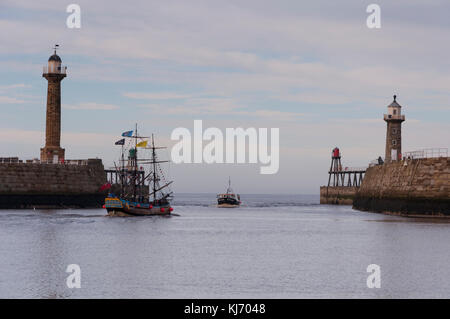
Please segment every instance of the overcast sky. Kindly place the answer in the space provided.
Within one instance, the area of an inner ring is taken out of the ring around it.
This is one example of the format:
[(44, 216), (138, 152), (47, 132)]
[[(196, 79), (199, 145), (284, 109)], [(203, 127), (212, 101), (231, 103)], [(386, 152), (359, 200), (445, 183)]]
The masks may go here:
[[(118, 157), (118, 149), (113, 144), (123, 131), (132, 129), (136, 121), (144, 133), (155, 133), (162, 144), (171, 147), (170, 134), (175, 127), (193, 128), (193, 119), (203, 119), (203, 127), (268, 127), (280, 127), (280, 169), (276, 175), (259, 175), (260, 164), (244, 165), (214, 164), (171, 164), (169, 168), (176, 192), (223, 192), (230, 174), (236, 191), (243, 193), (318, 193), (319, 186), (326, 183), (331, 149), (336, 145), (342, 149), (344, 166), (363, 166), (380, 155), (384, 156), (385, 126), (382, 118), (395, 93), (406, 117), (403, 127), (403, 151), (449, 146), (450, 84), (450, 2), (445, 0), (348, 1), (210, 1), (142, 1), (80, 0), (75, 2), (81, 6), (81, 29), (68, 29), (66, 7), (72, 2), (57, 0), (0, 0), (0, 156), (39, 157), (39, 150), (44, 144), (45, 116), (47, 82), (42, 76), (42, 67), (46, 64), (55, 42), (62, 46), (58, 53), (68, 68), (68, 77), (62, 81), (62, 147), (66, 149), (66, 158), (100, 157), (108, 167)], [(366, 8), (372, 2), (381, 6), (381, 29), (368, 29)]]

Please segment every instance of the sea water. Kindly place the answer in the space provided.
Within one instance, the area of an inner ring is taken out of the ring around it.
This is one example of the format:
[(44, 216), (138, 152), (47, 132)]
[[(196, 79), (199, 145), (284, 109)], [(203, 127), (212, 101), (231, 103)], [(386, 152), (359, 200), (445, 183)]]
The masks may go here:
[[(119, 218), (105, 217), (106, 213), (104, 209), (66, 210), (0, 210), (0, 298), (355, 298), (404, 298), (413, 297), (450, 298), (450, 223), (442, 220), (413, 219), (356, 211), (349, 206), (319, 205), (319, 196), (312, 195), (242, 195), (243, 206), (239, 208), (216, 208), (214, 194), (177, 194), (173, 202), (175, 217), (141, 217)], [(367, 267), (372, 264), (380, 265), (381, 288), (368, 288), (367, 281), (368, 276)], [(80, 288), (69, 288), (67, 266), (77, 264), (80, 270)]]

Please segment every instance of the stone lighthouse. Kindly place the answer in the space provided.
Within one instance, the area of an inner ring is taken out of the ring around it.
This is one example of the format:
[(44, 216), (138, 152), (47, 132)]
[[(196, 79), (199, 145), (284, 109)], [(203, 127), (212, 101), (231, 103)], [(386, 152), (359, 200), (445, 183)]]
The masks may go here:
[(386, 142), (385, 157), (385, 161), (388, 162), (400, 160), (402, 155), (401, 146), (402, 141), (401, 136), (401, 126), (403, 121), (405, 121), (405, 116), (401, 114), (401, 105), (398, 104), (396, 100), (396, 95), (393, 95), (394, 99), (392, 103), (388, 107), (388, 114), (384, 114), (384, 119), (387, 123)]
[(67, 67), (63, 67), (61, 58), (56, 53), (56, 49), (58, 46), (56, 44), (54, 54), (48, 59), (48, 65), (44, 67), (43, 74), (42, 76), (48, 80), (48, 85), (46, 115), (46, 134), (45, 147), (41, 148), (40, 155), (41, 162), (51, 162), (55, 163), (63, 161), (64, 159), (65, 150), (60, 147), (61, 125), (61, 82), (66, 76), (66, 71)]

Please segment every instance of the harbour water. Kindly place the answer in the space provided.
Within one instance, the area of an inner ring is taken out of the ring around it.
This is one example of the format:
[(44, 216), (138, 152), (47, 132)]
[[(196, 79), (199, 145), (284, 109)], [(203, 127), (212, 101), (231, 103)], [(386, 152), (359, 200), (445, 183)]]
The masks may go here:
[[(174, 205), (176, 216), (162, 217), (106, 218), (104, 209), (77, 210), (0, 210), (0, 298), (356, 298), (407, 298), (411, 297), (450, 298), (450, 223), (445, 221), (413, 219), (355, 211), (348, 206), (319, 205), (319, 195), (242, 195), (243, 207), (230, 209), (214, 207), (215, 194), (177, 194)], [(77, 263), (81, 269), (81, 289), (69, 289), (66, 285), (66, 266)], [(368, 274), (366, 270), (369, 263), (381, 266), (381, 288), (369, 289), (366, 284)]]

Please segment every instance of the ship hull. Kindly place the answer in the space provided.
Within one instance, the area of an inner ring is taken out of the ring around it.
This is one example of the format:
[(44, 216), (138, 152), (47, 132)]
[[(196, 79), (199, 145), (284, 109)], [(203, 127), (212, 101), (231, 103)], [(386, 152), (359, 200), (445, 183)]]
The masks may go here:
[(230, 198), (219, 198), (217, 207), (226, 208), (230, 208), (239, 207), (240, 205), (240, 201)]
[(122, 200), (118, 198), (111, 198), (109, 197), (105, 199), (105, 207), (109, 216), (114, 217), (142, 216), (166, 216), (170, 215), (172, 210), (173, 210), (169, 204), (154, 206), (150, 204), (129, 203), (128, 201)]
[(238, 204), (218, 204), (217, 207), (222, 208), (235, 208), (241, 206)]
[(107, 209), (108, 216), (114, 217), (145, 216), (166, 216), (170, 215), (170, 207), (171, 206), (167, 207), (167, 211), (161, 212), (160, 208), (155, 207), (151, 209), (132, 209), (134, 208), (126, 209), (116, 209), (118, 208), (111, 209)]

